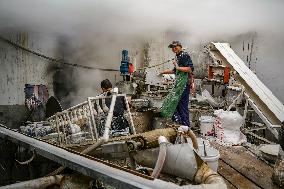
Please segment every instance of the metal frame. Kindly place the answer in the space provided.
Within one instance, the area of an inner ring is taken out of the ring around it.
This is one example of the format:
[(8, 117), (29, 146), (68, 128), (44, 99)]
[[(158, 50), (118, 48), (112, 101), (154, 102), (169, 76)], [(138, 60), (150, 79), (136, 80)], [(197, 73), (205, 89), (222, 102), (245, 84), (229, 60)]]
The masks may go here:
[[(78, 119), (78, 115), (77, 112), (84, 109), (85, 112), (84, 113), (86, 117), (87, 120), (89, 120), (90, 114), (91, 109), (88, 103), (88, 101), (84, 101), (84, 102), (71, 107), (61, 112), (59, 112), (52, 116), (48, 118), (47, 117), (47, 121), (51, 122), (55, 127), (58, 133), (58, 141), (60, 145), (68, 145), (68, 141), (66, 135), (66, 126), (70, 121), (72, 124), (72, 119), (76, 116), (77, 120)], [(91, 123), (90, 125), (89, 123), (89, 129), (91, 136), (93, 142), (95, 140), (94, 135), (94, 134)], [(62, 140), (61, 130), (60, 132), (61, 127), (63, 131), (63, 138)], [(79, 112), (80, 115), (79, 116), (84, 116)], [(67, 120), (67, 124), (65, 123)]]
[[(132, 133), (130, 134), (136, 134), (136, 133), (132, 117), (130, 109), (126, 95), (127, 94), (118, 94), (117, 97), (124, 97), (125, 102), (126, 106), (126, 109), (128, 110), (126, 110), (129, 115), (130, 127)], [(104, 97), (100, 96), (98, 97), (88, 97), (88, 102), (90, 107), (91, 107), (92, 101), (105, 98), (105, 99), (107, 98), (111, 98), (111, 96)], [(95, 119), (94, 116), (94, 114), (91, 115), (93, 115), (91, 119)], [(95, 127), (95, 124), (92, 125)], [(97, 139), (99, 138), (97, 137), (96, 137)]]
[[(265, 124), (272, 134), (278, 139), (278, 131), (275, 129), (280, 127), (277, 125), (273, 125), (261, 111), (256, 105), (249, 97), (249, 96), (245, 93), (246, 104), (247, 106), (247, 102), (259, 116), (261, 119)], [(244, 115), (246, 115), (245, 113)]]
[(251, 106), (264, 122), (274, 135), (274, 136), (278, 138), (278, 131), (274, 128), (281, 126), (282, 123), (284, 123), (284, 106), (273, 94), (257, 77), (234, 52), (227, 43), (211, 43), (209, 46), (209, 53), (211, 57), (212, 57), (214, 61), (219, 62), (224, 65), (229, 65), (231, 69), (232, 69), (238, 73), (236, 80), (245, 87), (245, 95), (248, 102)]
[[(47, 121), (51, 122), (54, 126), (58, 133), (58, 141), (60, 145), (65, 145), (63, 146), (69, 145), (66, 135), (66, 128), (65, 128), (68, 123), (66, 124), (65, 122), (71, 121), (71, 116), (73, 120), (74, 115), (74, 113), (76, 117), (78, 113), (80, 109), (84, 109), (85, 116), (87, 116), (87, 120), (89, 123), (89, 130), (91, 134), (92, 140), (92, 141), (99, 140), (99, 139), (95, 118), (95, 105), (100, 106), (97, 101), (101, 99), (104, 99), (111, 98), (111, 96), (98, 96), (94, 97), (89, 97), (86, 99), (88, 100), (81, 103), (71, 107), (48, 118), (47, 117)], [(119, 94), (116, 96), (121, 97), (123, 97), (125, 101), (126, 105), (127, 112), (129, 116), (130, 126), (130, 130), (131, 134), (136, 134), (136, 133), (131, 113), (127, 98), (125, 94)], [(63, 133), (60, 131), (63, 130)]]

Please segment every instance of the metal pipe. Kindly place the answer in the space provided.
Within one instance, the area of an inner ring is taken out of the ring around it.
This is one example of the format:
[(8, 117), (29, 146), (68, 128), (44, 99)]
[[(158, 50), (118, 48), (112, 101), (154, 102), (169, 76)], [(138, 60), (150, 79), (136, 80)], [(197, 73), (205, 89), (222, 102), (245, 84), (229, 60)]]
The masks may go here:
[[(89, 128), (91, 132), (92, 136), (92, 138), (93, 142), (95, 137), (96, 139), (97, 141), (98, 139), (98, 130), (97, 132), (96, 124), (94, 116), (94, 112), (92, 103), (90, 97), (88, 97), (88, 103), (90, 114), (90, 121), (92, 125), (89, 125)], [(94, 132), (93, 134), (93, 130), (94, 128)], [(94, 135), (95, 132), (95, 136)]]
[[(194, 188), (226, 188), (226, 185), (223, 180), (222, 177), (208, 167), (199, 156), (187, 143), (182, 143), (184, 144), (179, 144), (167, 146), (166, 158), (164, 164), (162, 168), (162, 172), (180, 177), (185, 178), (196, 181), (198, 183), (202, 185), (196, 186), (189, 185), (180, 187), (185, 189)], [(143, 166), (154, 167), (155, 161), (158, 155), (158, 148), (154, 149), (150, 149), (143, 151), (139, 151), (134, 157), (137, 163)]]
[(192, 148), (189, 147), (189, 144), (185, 143), (181, 144), (168, 146), (167, 153), (166, 161), (163, 170), (163, 172), (173, 175), (175, 175), (183, 178), (187, 178), (191, 180), (193, 180), (195, 174), (197, 170), (196, 154), (195, 153)]
[(77, 104), (65, 110), (71, 110), (76, 109), (81, 106), (87, 105), (88, 103), (88, 101), (84, 101), (84, 102)]
[[(100, 96), (91, 97), (87, 97), (90, 98), (91, 100), (95, 100), (105, 98), (111, 98), (111, 96), (104, 96), (98, 95)], [(121, 97), (125, 96), (125, 94), (117, 94), (117, 97)], [(117, 88), (116, 86), (115, 88)]]
[(61, 175), (54, 175), (56, 176), (52, 176), (40, 178), (32, 180), (21, 182), (5, 186), (0, 187), (0, 189), (42, 189), (52, 185), (57, 184), (59, 185), (62, 180), (62, 178), (65, 176)]
[(102, 138), (96, 142), (88, 147), (88, 148), (85, 149), (80, 153), (87, 154), (96, 149), (106, 142), (108, 142), (103, 139), (105, 138)]
[(58, 134), (58, 141), (60, 145), (62, 145), (62, 141), (61, 137), (60, 133), (61, 134), (60, 130), (59, 125), (58, 113), (55, 114), (55, 119), (56, 127)]
[(227, 109), (228, 110), (230, 111), (233, 107), (236, 107), (236, 104), (239, 99), (243, 97), (244, 91), (244, 87), (242, 87), (242, 89), (240, 93), (233, 101)]
[(164, 136), (160, 136), (158, 140), (159, 141), (159, 145), (160, 145), (158, 158), (154, 169), (151, 175), (152, 177), (157, 178), (158, 178), (159, 175), (164, 165), (165, 159), (166, 159), (167, 145), (168, 141), (167, 140)]
[(113, 113), (116, 100), (118, 91), (118, 88), (115, 87), (113, 90), (111, 104), (109, 110), (109, 112), (106, 119), (105, 128), (103, 136), (103, 141), (104, 139), (106, 143), (109, 139), (109, 135), (111, 126), (112, 119), (113, 117)]
[[(196, 182), (201, 184), (199, 185), (193, 185), (177, 186), (174, 188), (181, 189), (228, 189), (222, 177), (215, 172), (205, 163), (202, 160), (195, 152), (185, 144), (179, 144), (175, 145), (167, 146), (167, 153), (163, 168), (162, 169), (163, 172), (183, 178), (187, 178)], [(134, 156), (136, 161), (144, 166), (151, 167), (153, 166), (153, 163), (158, 154), (156, 149), (151, 149), (144, 151), (144, 153), (139, 153)], [(164, 189), (170, 188), (170, 186), (163, 186)]]
[[(162, 167), (162, 172), (165, 173), (181, 177), (182, 178), (186, 178), (190, 180), (194, 180), (194, 176), (198, 168), (198, 166), (196, 160), (196, 155), (194, 151), (189, 145), (188, 143), (181, 143), (183, 144), (168, 145), (167, 148), (166, 157), (163, 168)], [(134, 155), (134, 159), (135, 159), (137, 163), (143, 166), (154, 168), (155, 166), (155, 162), (157, 162), (158, 153), (159, 149), (157, 148), (153, 148), (155, 149), (148, 149), (143, 151), (139, 151)]]
[[(58, 112), (58, 115), (64, 114), (68, 112), (68, 111), (72, 111), (72, 110), (77, 108), (81, 106), (87, 105), (88, 103), (88, 101), (85, 101), (81, 103), (71, 107), (61, 112)], [(51, 119), (55, 118), (55, 115), (51, 116), (46, 119), (49, 121)]]
[(135, 129), (134, 124), (131, 113), (128, 101), (126, 96), (124, 93), (123, 97), (124, 96), (126, 106), (129, 117), (130, 124), (130, 128), (132, 132), (132, 134), (136, 134), (136, 130)]

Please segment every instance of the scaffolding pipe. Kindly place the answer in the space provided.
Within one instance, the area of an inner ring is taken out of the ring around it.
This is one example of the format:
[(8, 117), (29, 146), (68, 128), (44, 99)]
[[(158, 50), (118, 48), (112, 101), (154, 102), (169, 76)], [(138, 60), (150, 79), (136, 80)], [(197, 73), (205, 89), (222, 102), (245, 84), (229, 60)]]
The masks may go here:
[(32, 180), (21, 182), (5, 186), (0, 187), (0, 189), (42, 189), (55, 184), (60, 185), (61, 180), (62, 182), (63, 175), (54, 175), (56, 176), (52, 176), (40, 178)]

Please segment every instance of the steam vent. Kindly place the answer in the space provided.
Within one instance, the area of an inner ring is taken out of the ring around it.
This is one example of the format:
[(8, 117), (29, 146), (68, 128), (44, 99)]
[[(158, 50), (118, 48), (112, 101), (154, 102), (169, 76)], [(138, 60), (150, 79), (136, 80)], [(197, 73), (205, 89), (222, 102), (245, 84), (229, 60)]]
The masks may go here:
[(0, 5), (0, 189), (272, 189), (284, 189), (284, 63), (284, 0), (221, 0), (217, 1), (177, 0), (116, 0), (51, 0), (47, 1), (29, 0), (1, 0)]

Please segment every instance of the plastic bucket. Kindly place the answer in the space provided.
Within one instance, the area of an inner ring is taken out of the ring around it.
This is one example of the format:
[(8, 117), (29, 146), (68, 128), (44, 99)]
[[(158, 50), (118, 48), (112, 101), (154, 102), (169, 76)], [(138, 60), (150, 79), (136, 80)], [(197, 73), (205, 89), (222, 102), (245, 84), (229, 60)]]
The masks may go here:
[[(210, 147), (210, 145), (209, 141), (201, 138), (197, 138), (198, 148), (199, 149), (203, 148), (204, 144), (203, 146), (203, 140), (206, 147)], [(187, 138), (187, 142), (193, 149), (193, 146), (191, 138)]]
[(207, 136), (212, 135), (213, 126), (214, 124), (215, 118), (211, 116), (202, 116), (199, 118), (200, 124), (200, 131), (203, 136)]
[(216, 172), (217, 172), (218, 166), (218, 162), (220, 155), (218, 150), (212, 147), (205, 146), (206, 151), (207, 155), (208, 156), (205, 156), (204, 149), (205, 148), (200, 148), (198, 152), (200, 156), (203, 160), (203, 161), (207, 162), (207, 163), (212, 170)]

